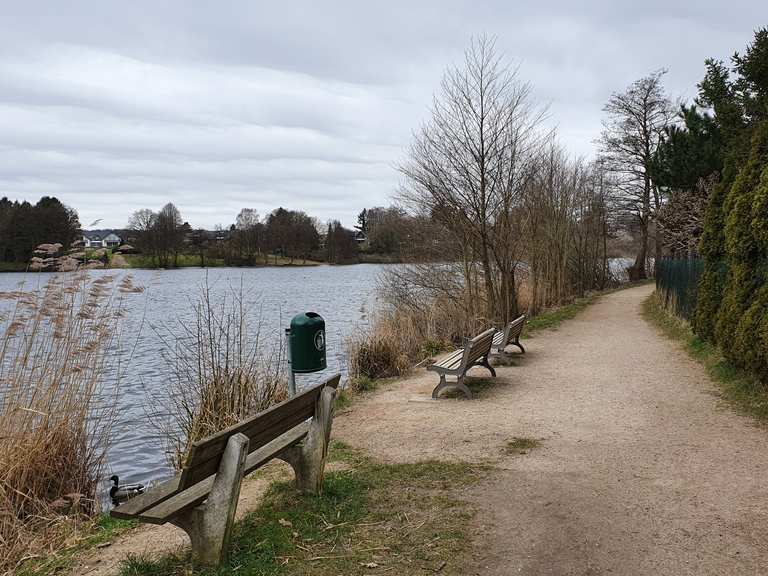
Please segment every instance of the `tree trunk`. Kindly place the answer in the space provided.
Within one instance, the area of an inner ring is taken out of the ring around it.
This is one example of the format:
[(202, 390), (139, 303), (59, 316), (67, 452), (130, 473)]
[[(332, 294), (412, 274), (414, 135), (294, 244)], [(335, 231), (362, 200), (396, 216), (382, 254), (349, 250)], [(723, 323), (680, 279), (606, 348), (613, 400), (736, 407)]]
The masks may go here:
[(648, 231), (647, 222), (643, 222), (641, 228), (641, 245), (633, 265), (630, 270), (630, 281), (637, 281), (647, 279), (646, 268), (646, 262), (648, 250)]

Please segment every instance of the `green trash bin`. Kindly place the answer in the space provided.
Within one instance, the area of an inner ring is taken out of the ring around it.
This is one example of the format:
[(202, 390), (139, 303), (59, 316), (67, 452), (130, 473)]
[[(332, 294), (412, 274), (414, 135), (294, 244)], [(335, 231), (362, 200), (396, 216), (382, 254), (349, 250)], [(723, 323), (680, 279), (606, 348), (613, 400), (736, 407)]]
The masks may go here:
[(320, 371), (326, 369), (326, 352), (325, 323), (323, 318), (315, 312), (308, 312), (294, 316), (290, 324), (290, 350), (291, 370), (295, 373), (308, 373)]

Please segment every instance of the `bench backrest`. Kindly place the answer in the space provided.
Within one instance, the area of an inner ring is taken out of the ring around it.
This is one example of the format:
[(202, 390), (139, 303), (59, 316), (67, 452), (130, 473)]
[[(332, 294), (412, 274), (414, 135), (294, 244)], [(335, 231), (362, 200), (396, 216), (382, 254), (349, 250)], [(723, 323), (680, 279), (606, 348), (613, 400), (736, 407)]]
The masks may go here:
[(239, 423), (193, 443), (183, 468), (178, 489), (183, 490), (216, 473), (229, 438), (240, 432), (249, 438), (249, 453), (255, 451), (308, 419), (314, 416), (317, 402), (322, 391), (327, 385), (336, 389), (341, 375), (335, 375), (324, 382)]
[(521, 335), (524, 325), (526, 317), (525, 315), (522, 315), (517, 318), (511, 322), (507, 324), (504, 332), (503, 345), (506, 346), (509, 342)]
[(467, 341), (464, 348), (464, 353), (462, 361), (462, 368), (466, 367), (470, 365), (480, 358), (487, 355), (490, 351), (495, 332), (495, 328), (491, 328)]

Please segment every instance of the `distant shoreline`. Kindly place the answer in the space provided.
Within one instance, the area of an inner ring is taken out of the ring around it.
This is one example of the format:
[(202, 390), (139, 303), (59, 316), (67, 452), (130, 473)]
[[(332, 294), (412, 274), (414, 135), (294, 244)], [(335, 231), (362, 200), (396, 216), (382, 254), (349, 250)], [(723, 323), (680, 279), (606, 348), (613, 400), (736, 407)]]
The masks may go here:
[[(395, 264), (402, 263), (402, 261), (384, 261), (363, 261), (344, 263), (331, 263), (311, 261), (290, 263), (266, 264), (249, 265), (245, 266), (218, 264), (204, 266), (196, 265), (184, 265), (173, 267), (120, 266), (110, 266), (91, 268), (83, 267), (75, 271), (90, 270), (130, 271), (135, 270), (162, 271), (168, 271), (192, 269), (218, 269), (222, 268), (243, 269), (282, 268), (310, 268), (327, 266), (332, 267), (342, 267), (366, 264)], [(9, 273), (20, 273), (41, 274), (66, 273), (54, 270), (43, 270), (37, 271), (29, 270), (28, 265), (16, 267), (12, 265), (0, 265), (0, 274)]]

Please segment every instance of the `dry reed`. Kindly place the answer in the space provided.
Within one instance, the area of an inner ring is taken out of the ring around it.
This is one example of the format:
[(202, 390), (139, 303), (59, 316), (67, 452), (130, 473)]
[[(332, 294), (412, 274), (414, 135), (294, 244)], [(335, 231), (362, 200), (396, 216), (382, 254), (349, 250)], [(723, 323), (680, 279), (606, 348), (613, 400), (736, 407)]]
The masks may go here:
[(276, 345), (266, 345), (262, 330), (263, 324), (256, 304), (250, 302), (242, 287), (227, 287), (222, 294), (214, 294), (206, 278), (193, 305), (193, 318), (191, 323), (179, 323), (174, 333), (162, 335), (168, 349), (169, 383), (166, 413), (171, 415), (170, 420), (162, 423), (162, 431), (168, 442), (168, 452), (171, 465), (177, 468), (182, 466), (191, 443), (237, 422), (270, 406), (286, 397), (286, 382), (283, 372), (283, 349), (278, 339)]
[[(112, 275), (91, 279), (84, 273), (53, 276), (43, 287), (29, 291), (21, 289), (0, 295), (0, 461), (0, 573), (11, 573), (25, 560), (50, 553), (73, 537), (81, 523), (99, 510), (97, 488), (113, 420), (116, 398), (107, 397), (102, 386), (105, 375), (119, 380), (119, 326), (124, 296), (137, 290), (129, 277), (118, 283)], [(117, 391), (117, 383), (110, 390)]]
[(482, 323), (466, 313), (465, 309), (455, 300), (440, 297), (430, 300), (425, 297), (419, 305), (391, 304), (374, 317), (371, 327), (348, 342), (349, 369), (353, 383), (358, 378), (376, 379), (403, 375), (409, 371), (413, 365), (424, 360), (461, 342), (463, 337), (470, 336)]

